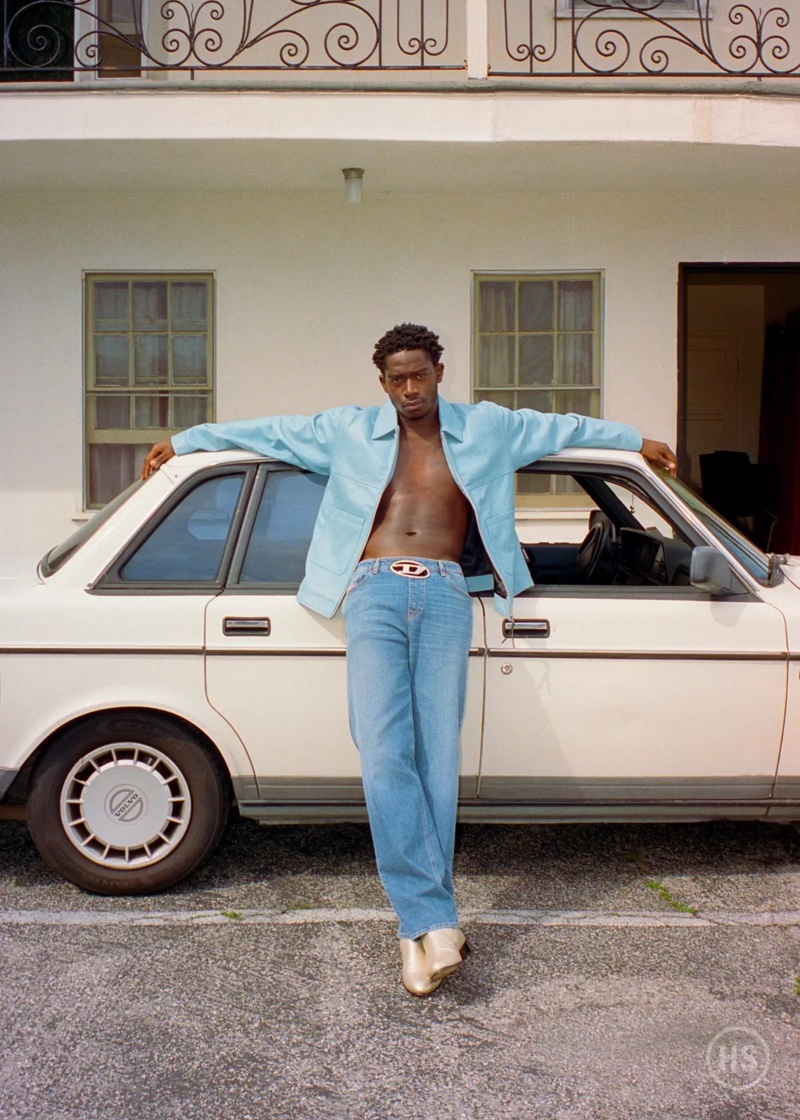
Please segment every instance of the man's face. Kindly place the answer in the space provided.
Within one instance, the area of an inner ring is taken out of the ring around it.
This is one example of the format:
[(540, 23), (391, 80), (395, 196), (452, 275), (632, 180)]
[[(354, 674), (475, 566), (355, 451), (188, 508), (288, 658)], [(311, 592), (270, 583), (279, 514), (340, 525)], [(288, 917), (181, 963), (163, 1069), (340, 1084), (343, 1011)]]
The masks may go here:
[(405, 420), (412, 423), (429, 416), (437, 407), (439, 383), (442, 379), (444, 368), (442, 364), (435, 365), (425, 350), (408, 350), (396, 353), (387, 357), (385, 370), (380, 376), (380, 382), (398, 413)]

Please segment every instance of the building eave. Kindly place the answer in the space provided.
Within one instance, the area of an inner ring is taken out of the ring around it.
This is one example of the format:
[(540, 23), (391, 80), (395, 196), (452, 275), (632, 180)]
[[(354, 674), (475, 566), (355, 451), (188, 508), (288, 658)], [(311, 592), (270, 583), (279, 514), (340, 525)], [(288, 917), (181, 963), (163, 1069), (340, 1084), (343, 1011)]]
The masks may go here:
[(53, 91), (6, 91), (0, 99), (0, 190), (340, 190), (343, 166), (365, 167), (365, 192), (695, 189), (758, 189), (767, 178), (774, 189), (794, 187), (800, 173), (800, 97), (668, 92), (616, 93), (492, 90), (481, 95), (433, 91), (202, 89), (191, 91), (117, 88)]

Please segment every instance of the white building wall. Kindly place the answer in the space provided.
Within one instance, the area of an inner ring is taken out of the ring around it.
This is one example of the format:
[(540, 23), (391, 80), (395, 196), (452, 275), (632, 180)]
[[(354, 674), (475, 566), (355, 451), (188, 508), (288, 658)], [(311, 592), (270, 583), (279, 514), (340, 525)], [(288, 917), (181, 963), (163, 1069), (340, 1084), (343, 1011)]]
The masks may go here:
[(217, 419), (289, 411), (312, 411), (346, 402), (368, 404), (382, 399), (370, 358), (373, 342), (386, 328), (402, 320), (421, 321), (440, 332), (446, 347), (444, 392), (453, 399), (470, 399), (471, 271), (602, 269), (605, 279), (604, 334), (605, 416), (636, 423), (646, 434), (675, 442), (677, 399), (677, 287), (679, 262), (800, 262), (800, 210), (791, 194), (724, 195), (714, 192), (456, 194), (370, 193), (368, 179), (362, 206), (345, 205), (343, 193), (98, 194), (85, 192), (4, 196), (0, 210), (0, 392), (0, 548), (45, 548), (70, 532), (82, 507), (83, 436), (82, 271), (212, 271), (216, 278)]

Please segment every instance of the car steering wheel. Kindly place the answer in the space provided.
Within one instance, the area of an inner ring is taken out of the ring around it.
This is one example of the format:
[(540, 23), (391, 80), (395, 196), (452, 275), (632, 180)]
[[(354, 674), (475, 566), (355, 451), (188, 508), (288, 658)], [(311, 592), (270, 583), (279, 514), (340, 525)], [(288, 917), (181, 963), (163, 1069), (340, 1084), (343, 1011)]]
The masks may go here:
[(606, 517), (600, 517), (590, 528), (586, 536), (580, 545), (572, 568), (569, 577), (569, 583), (586, 584), (590, 582), (597, 568), (602, 557), (608, 552), (612, 535), (612, 523)]

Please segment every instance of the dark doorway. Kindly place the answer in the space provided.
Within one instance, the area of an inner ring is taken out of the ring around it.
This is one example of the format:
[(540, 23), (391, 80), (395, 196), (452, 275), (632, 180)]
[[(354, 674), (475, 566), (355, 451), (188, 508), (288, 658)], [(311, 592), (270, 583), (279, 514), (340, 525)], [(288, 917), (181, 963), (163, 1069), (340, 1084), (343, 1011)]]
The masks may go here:
[(74, 23), (76, 16), (76, 5), (60, 0), (0, 0), (0, 82), (41, 81), (70, 81), (73, 76)]
[(760, 546), (776, 552), (800, 552), (800, 265), (688, 264), (680, 268), (681, 317), (679, 435), (680, 472), (716, 508), (746, 532)]

